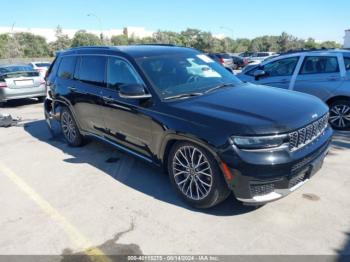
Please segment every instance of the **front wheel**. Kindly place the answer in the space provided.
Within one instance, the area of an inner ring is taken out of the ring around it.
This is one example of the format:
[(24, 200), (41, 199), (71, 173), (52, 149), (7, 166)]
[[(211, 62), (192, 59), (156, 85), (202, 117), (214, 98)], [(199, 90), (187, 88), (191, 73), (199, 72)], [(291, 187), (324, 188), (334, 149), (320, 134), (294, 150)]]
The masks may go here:
[(208, 208), (216, 205), (226, 199), (230, 193), (230, 191), (226, 183), (219, 167), (213, 156), (205, 149), (195, 144), (186, 142), (178, 142), (173, 147), (170, 152), (168, 163), (168, 170), (171, 181), (180, 196), (189, 204), (197, 208)]
[(73, 117), (71, 113), (68, 108), (65, 107), (62, 109), (60, 122), (62, 131), (65, 138), (68, 144), (71, 146), (77, 147), (82, 145), (83, 143), (83, 138)]
[(344, 100), (339, 100), (330, 105), (330, 113), (329, 122), (334, 129), (339, 130), (345, 130), (349, 128), (350, 128), (350, 101)]

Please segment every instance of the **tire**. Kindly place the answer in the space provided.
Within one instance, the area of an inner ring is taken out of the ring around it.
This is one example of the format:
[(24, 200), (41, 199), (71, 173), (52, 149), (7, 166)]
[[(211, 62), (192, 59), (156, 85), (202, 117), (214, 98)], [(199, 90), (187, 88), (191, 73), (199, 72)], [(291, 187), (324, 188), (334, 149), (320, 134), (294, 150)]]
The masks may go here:
[(39, 103), (43, 103), (45, 100), (46, 96), (41, 96), (43, 97), (39, 97), (37, 98)]
[(61, 112), (60, 123), (62, 132), (67, 142), (70, 146), (77, 147), (82, 145), (83, 143), (83, 137), (80, 132), (78, 127), (71, 113), (67, 107), (63, 107), (63, 108)]
[(5, 103), (7, 102), (0, 102), (0, 107), (5, 107)]
[(350, 100), (340, 100), (336, 101), (330, 105), (330, 113), (329, 122), (333, 129), (340, 130), (348, 130), (350, 127)]
[(190, 205), (197, 208), (209, 208), (214, 206), (225, 200), (231, 192), (215, 159), (206, 149), (193, 143), (185, 142), (176, 142), (170, 151), (168, 162), (168, 171), (170, 179), (178, 194)]

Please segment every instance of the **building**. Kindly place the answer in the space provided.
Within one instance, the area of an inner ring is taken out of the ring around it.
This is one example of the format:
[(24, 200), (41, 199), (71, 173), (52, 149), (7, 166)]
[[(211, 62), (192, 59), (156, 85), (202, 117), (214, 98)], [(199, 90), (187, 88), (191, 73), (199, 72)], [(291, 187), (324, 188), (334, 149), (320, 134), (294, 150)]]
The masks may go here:
[(350, 49), (350, 29), (346, 29), (348, 30), (345, 30), (344, 45), (343, 47), (347, 49)]

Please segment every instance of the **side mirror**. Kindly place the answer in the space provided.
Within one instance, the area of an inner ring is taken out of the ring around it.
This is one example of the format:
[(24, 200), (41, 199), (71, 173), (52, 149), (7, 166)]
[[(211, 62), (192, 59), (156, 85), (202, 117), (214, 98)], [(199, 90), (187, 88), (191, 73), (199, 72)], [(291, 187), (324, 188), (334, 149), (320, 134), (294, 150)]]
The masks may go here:
[(151, 96), (151, 94), (147, 94), (144, 86), (140, 84), (123, 84), (125, 85), (121, 85), (119, 89), (119, 94), (121, 98), (132, 99), (139, 99), (150, 98)]
[(262, 77), (266, 76), (266, 72), (264, 70), (260, 69), (259, 69), (255, 71), (254, 74), (255, 80), (258, 80)]

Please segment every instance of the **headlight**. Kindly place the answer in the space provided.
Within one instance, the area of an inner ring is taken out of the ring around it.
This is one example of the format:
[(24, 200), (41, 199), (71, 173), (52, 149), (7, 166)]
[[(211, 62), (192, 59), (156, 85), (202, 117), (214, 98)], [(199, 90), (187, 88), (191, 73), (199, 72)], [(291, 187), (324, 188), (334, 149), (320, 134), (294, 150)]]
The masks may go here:
[(246, 136), (236, 136), (232, 137), (232, 140), (234, 144), (240, 148), (245, 149), (262, 149), (278, 147), (287, 142), (287, 135), (277, 135), (273, 136), (258, 136), (254, 137)]

